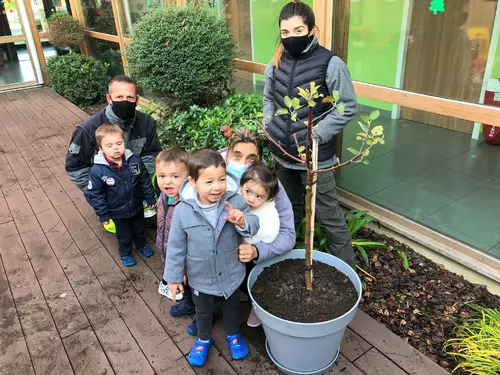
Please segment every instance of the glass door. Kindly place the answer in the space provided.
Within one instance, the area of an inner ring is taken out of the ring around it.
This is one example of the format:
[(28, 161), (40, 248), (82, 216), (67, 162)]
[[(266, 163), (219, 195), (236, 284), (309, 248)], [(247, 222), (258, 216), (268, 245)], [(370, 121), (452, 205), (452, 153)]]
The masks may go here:
[[(492, 34), (497, 4), (497, 0), (455, 0), (446, 2), (446, 9), (444, 13), (436, 15), (429, 11), (427, 1), (414, 0), (412, 8), (409, 31), (404, 82), (403, 89), (424, 94), (475, 103), (479, 102), (491, 44), (494, 39)], [(471, 134), (473, 129), (472, 122), (407, 108), (403, 108), (401, 113), (403, 118), (465, 133)]]
[(33, 39), (27, 18), (26, 9), (22, 0), (0, 0), (0, 92), (9, 89), (34, 85), (42, 83), (41, 73), (34, 46)]

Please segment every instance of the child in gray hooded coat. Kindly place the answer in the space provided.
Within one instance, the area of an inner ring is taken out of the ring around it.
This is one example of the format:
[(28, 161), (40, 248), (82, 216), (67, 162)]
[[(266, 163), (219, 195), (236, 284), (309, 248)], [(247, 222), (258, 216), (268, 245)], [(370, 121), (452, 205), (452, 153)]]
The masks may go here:
[(252, 237), (259, 231), (259, 219), (249, 212), (247, 205), (238, 193), (238, 185), (230, 176), (226, 176), (226, 166), (224, 160), (216, 150), (202, 149), (191, 154), (188, 163), (189, 178), (180, 189), (180, 202), (176, 208), (172, 221), (168, 242), (167, 265), (167, 281), (173, 297), (183, 289), (184, 264), (186, 265), (188, 282), (191, 287), (196, 310), (197, 337), (188, 357), (189, 363), (194, 366), (204, 366), (211, 345), (212, 321), (216, 304), (221, 304), (224, 316), (224, 329), (233, 359), (242, 359), (248, 355), (248, 347), (239, 330), (239, 289), (245, 277), (246, 272), (245, 265), (239, 261), (238, 250), (242, 237)]

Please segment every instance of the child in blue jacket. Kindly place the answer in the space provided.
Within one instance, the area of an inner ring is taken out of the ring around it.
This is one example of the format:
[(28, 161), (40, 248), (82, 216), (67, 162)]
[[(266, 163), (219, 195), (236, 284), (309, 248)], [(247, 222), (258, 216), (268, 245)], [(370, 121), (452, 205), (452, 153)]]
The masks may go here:
[(152, 249), (147, 245), (144, 226), (143, 200), (150, 206), (154, 208), (155, 198), (149, 175), (140, 157), (125, 149), (124, 133), (119, 126), (110, 124), (103, 124), (96, 130), (96, 141), (100, 152), (94, 157), (93, 165), (90, 170), (87, 190), (85, 196), (89, 204), (93, 207), (100, 222), (106, 225), (112, 218), (116, 227), (116, 235), (118, 242), (118, 249), (123, 265), (129, 267), (134, 266), (136, 262), (132, 255), (132, 243), (147, 257), (151, 257), (153, 253)]
[(246, 272), (245, 265), (239, 261), (238, 248), (243, 236), (251, 237), (259, 231), (259, 218), (250, 213), (245, 202), (238, 193), (238, 185), (230, 178), (226, 177), (226, 166), (223, 158), (216, 150), (202, 149), (193, 153), (188, 160), (188, 180), (182, 186), (180, 192), (180, 201), (174, 212), (168, 241), (167, 264), (167, 282), (173, 296), (183, 289), (182, 283), (186, 265), (188, 282), (192, 289), (192, 297), (195, 304), (196, 314), (197, 337), (188, 357), (189, 363), (194, 366), (204, 366), (211, 343), (213, 314), (216, 305), (222, 305), (225, 335), (233, 358), (237, 360), (247, 357), (248, 347), (240, 332), (239, 323), (239, 289), (245, 277)]

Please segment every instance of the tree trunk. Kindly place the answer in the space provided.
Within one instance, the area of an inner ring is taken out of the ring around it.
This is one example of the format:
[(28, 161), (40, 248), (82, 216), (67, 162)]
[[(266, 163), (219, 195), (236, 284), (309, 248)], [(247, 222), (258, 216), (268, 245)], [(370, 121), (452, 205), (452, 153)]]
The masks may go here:
[[(318, 150), (313, 150), (312, 127), (312, 109), (310, 106), (308, 116), (308, 129), (306, 145), (306, 165), (307, 171), (306, 180), (306, 208), (305, 212), (306, 226), (306, 237), (305, 235), (306, 249), (305, 259), (306, 263), (305, 267), (306, 289), (312, 291), (313, 273), (312, 267), (313, 261), (314, 234), (315, 220), (315, 196), (316, 188), (315, 184), (316, 176), (311, 172), (315, 169), (312, 165), (317, 164), (313, 155)], [(317, 137), (314, 142), (317, 146)]]

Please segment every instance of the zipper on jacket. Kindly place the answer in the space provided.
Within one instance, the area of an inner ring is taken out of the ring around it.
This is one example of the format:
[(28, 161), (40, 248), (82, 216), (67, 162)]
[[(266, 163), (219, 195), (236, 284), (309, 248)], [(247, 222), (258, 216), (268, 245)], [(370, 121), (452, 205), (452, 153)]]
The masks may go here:
[[(294, 58), (290, 77), (291, 77), (288, 89), (288, 97), (292, 98), (293, 83), (295, 70), (297, 62), (296, 58), (295, 60)], [(286, 148), (290, 147), (289, 140), (289, 139), (291, 135), (291, 128), (292, 124), (291, 115), (289, 115), (288, 118), (288, 124), (286, 134)]]
[[(162, 202), (164, 207), (163, 221), (164, 225), (163, 227), (162, 246), (162, 252), (164, 252), (166, 257), (165, 233), (166, 229), (166, 224), (167, 226), (166, 220), (168, 212), (168, 210), (170, 207), (168, 205), (168, 199), (165, 199), (165, 195), (164, 195), (162, 200), (164, 201)], [(165, 208), (166, 206), (166, 210)]]

